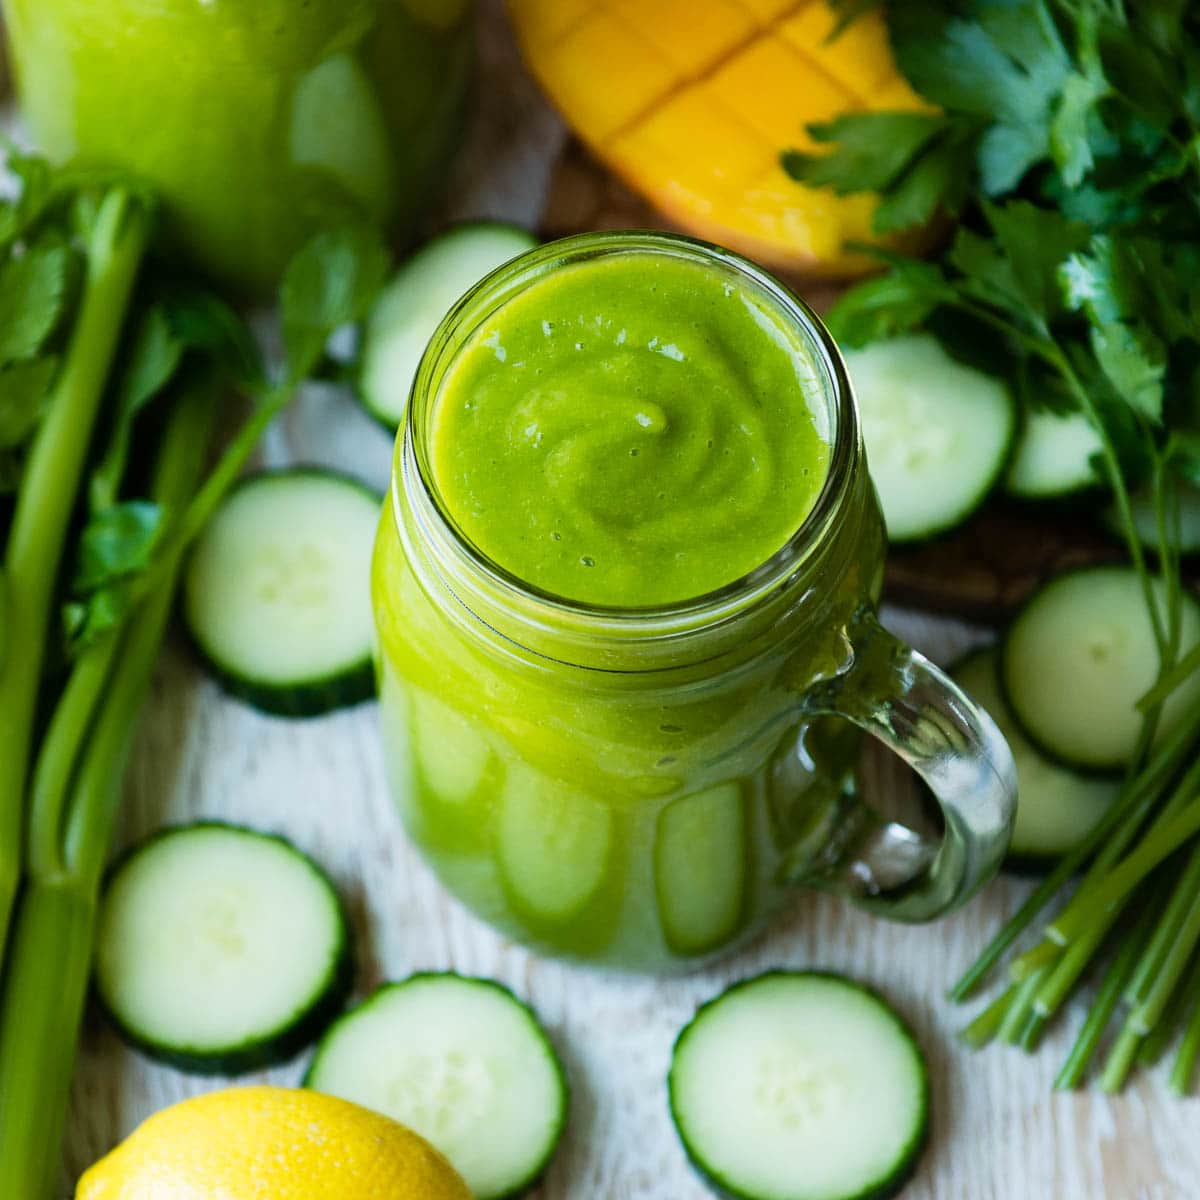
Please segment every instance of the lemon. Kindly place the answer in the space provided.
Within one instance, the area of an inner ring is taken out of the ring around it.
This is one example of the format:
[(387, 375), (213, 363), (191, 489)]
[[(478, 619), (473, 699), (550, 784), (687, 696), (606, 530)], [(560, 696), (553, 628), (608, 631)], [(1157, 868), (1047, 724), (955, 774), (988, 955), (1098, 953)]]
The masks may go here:
[(182, 1102), (151, 1117), (113, 1152), (90, 1169), (79, 1182), (75, 1200), (333, 1200), (471, 1200), (470, 1192), (448, 1161), (424, 1140), (396, 1122), (338, 1098), (303, 1090), (250, 1086), (217, 1092)]

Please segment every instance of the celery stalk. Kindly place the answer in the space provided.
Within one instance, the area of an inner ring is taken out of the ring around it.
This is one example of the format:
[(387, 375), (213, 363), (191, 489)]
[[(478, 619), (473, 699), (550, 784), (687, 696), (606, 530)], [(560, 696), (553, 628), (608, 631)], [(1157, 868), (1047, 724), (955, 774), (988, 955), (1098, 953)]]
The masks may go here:
[(14, 920), (10, 961), (0, 1013), (0, 1195), (25, 1200), (50, 1200), (58, 1194), (62, 1139), (77, 1042), (90, 973), (95, 910), (94, 899), (63, 881), (48, 884), (34, 883), (24, 892)]
[[(90, 974), (93, 936), (100, 885), (120, 793), (125, 759), (166, 628), (182, 556), (176, 553), (158, 585), (119, 631), (95, 646), (76, 664), (74, 679), (93, 679), (97, 664), (110, 668), (103, 688), (92, 691), (93, 707), (83, 706), (69, 684), (52, 725), (59, 735), (47, 740), (44, 754), (62, 755), (70, 766), (56, 773), (71, 780), (64, 806), (58, 793), (45, 793), (51, 814), (35, 814), (33, 825), (46, 830), (63, 820), (60, 854), (30, 856), (30, 879), (17, 910), (14, 942), (0, 998), (0, 1196), (47, 1200), (54, 1196), (73, 1064)], [(184, 395), (176, 404), (160, 452), (154, 499), (173, 511), (181, 510), (200, 480), (211, 422), (213, 391), (206, 380), (204, 387)], [(40, 762), (38, 776), (50, 770)]]
[(143, 202), (116, 188), (102, 200), (87, 248), (87, 267), (79, 313), (56, 385), (29, 456), (8, 540), (3, 572), (6, 606), (6, 651), (0, 664), (0, 957), (3, 951), (21, 869), (25, 791), (42, 669), (66, 534), (80, 486), (80, 479), (104, 389), (119, 341), (127, 307), (149, 235), (150, 216)]

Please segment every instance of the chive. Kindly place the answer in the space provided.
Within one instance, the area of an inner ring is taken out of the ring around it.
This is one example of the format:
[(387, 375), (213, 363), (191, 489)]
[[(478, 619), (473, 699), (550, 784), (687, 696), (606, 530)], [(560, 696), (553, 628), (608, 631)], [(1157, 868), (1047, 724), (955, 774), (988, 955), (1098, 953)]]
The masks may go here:
[(1048, 969), (1044, 967), (1034, 972), (1018, 985), (1016, 993), (1006, 1012), (1003, 1020), (997, 1032), (998, 1039), (1012, 1045), (1019, 1044), (1028, 1019), (1034, 1012), (1033, 1004), (1039, 987)]
[(1184, 1021), (1191, 1002), (1200, 992), (1200, 954), (1194, 954), (1188, 974), (1175, 989), (1166, 1011), (1156, 1025), (1148, 1034), (1139, 1053), (1139, 1062), (1146, 1066), (1156, 1065), (1163, 1057), (1169, 1045)]
[(1192, 852), (1187, 865), (1175, 881), (1169, 898), (1159, 917), (1154, 933), (1126, 989), (1124, 1000), (1133, 1008), (1142, 1003), (1176, 941), (1194, 899), (1200, 892), (1200, 848)]
[[(951, 989), (948, 996), (959, 1003), (970, 997), (1003, 956), (1080, 867), (1095, 853), (1089, 875), (1100, 865), (1115, 861), (1137, 834), (1158, 799), (1159, 790), (1190, 757), (1196, 731), (1189, 720), (1171, 735), (1149, 763), (1125, 784), (1117, 799), (1087, 837), (1074, 850), (1063, 857)], [(1199, 704), (1191, 716), (1200, 721)]]
[[(1073, 1089), (1078, 1085), (1091, 1062), (1131, 975), (1137, 964), (1144, 939), (1148, 935), (1153, 922), (1154, 903), (1147, 903), (1132, 927), (1125, 933), (1082, 1027), (1054, 1082), (1054, 1088), (1061, 1090)], [(1162, 889), (1154, 895), (1156, 900)]]
[(1184, 973), (1194, 950), (1200, 939), (1200, 890), (1192, 893), (1190, 906), (1176, 937), (1171, 944), (1144, 996), (1130, 1014), (1129, 1022), (1132, 1029), (1144, 1036), (1153, 1030), (1163, 1018), (1172, 994)]
[(1200, 797), (1194, 797), (1178, 814), (1157, 823), (1134, 850), (1100, 882), (1090, 888), (1082, 889), (1063, 912), (1048, 927), (1047, 934), (1064, 944), (1076, 937), (1094, 920), (1096, 911), (1103, 911), (1119, 903), (1156, 867), (1200, 831)]
[(978, 1049), (990, 1042), (998, 1033), (1004, 1021), (1008, 1009), (1017, 994), (1018, 988), (1017, 984), (1010, 984), (1001, 995), (994, 1000), (964, 1028), (960, 1031), (959, 1036), (969, 1046)]
[(1053, 965), (1063, 953), (1062, 945), (1049, 941), (1042, 941), (1015, 959), (1010, 968), (1010, 978), (1018, 983), (1040, 968)]
[(1102, 944), (1110, 929), (1120, 915), (1118, 910), (1113, 910), (1087, 929), (1083, 935), (1069, 946), (1063, 956), (1055, 966), (1039, 991), (1035, 1001), (1036, 1010), (1047, 1018), (1056, 1013), (1073, 990)]
[(1017, 1044), (1029, 1054), (1037, 1049), (1046, 1028), (1049, 1019), (1035, 1010), (1031, 1009), (1017, 1039)]
[(1100, 1087), (1105, 1092), (1111, 1094), (1121, 1090), (1136, 1059), (1144, 1037), (1126, 1025), (1118, 1036), (1109, 1053), (1100, 1077)]
[(1147, 711), (1162, 704), (1176, 688), (1188, 681), (1200, 670), (1200, 642), (1168, 671), (1162, 675), (1156, 683), (1138, 702), (1139, 711)]
[(1189, 1094), (1191, 1081), (1197, 1057), (1200, 1052), (1200, 991), (1191, 997), (1190, 1009), (1179, 1049), (1169, 1079), (1169, 1086), (1176, 1095), (1183, 1096)]

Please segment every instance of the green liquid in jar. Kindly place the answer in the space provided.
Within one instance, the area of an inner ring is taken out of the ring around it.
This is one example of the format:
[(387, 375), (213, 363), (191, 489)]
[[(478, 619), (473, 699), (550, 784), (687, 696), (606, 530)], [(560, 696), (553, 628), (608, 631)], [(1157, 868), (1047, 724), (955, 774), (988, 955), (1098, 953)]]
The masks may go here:
[[(394, 502), (385, 506), (373, 566), (383, 737), (391, 784), (409, 833), (450, 891), (506, 934), (551, 952), (626, 968), (669, 970), (698, 961), (749, 935), (785, 902), (792, 880), (826, 844), (857, 758), (858, 734), (845, 723), (803, 715), (803, 694), (845, 664), (846, 628), (859, 608), (878, 599), (883, 563), (883, 525), (860, 454), (850, 447), (835, 508), (771, 590), (766, 612), (721, 640), (666, 644), (652, 669), (644, 669), (633, 631), (587, 659), (574, 656), (580, 642), (515, 644), (444, 577), (416, 507), (423, 488), (398, 458)], [(764, 288), (693, 247), (674, 255), (647, 250), (630, 234), (631, 248), (546, 268), (489, 309), (488, 287), (462, 312), (414, 406), (413, 433), (427, 482), (462, 539), (511, 577), (577, 605), (640, 609), (693, 599), (741, 580), (786, 546), (811, 514), (831, 473), (835, 387), (806, 324)], [(597, 618), (575, 611), (563, 623), (585, 641)]]
[(149, 182), (163, 199), (168, 245), (207, 273), (247, 293), (265, 294), (273, 291), (291, 255), (322, 227), (365, 218), (390, 225), (401, 238), (409, 237), (440, 181), (458, 138), (472, 61), (471, 0), (10, 0), (4, 3), (22, 109), (39, 148), (55, 160), (126, 171)]
[(813, 508), (828, 471), (829, 448), (810, 398), (819, 395), (816, 371), (804, 343), (763, 300), (717, 272), (663, 255), (630, 254), (567, 266), (536, 281), (490, 316), (459, 351), (435, 401), (432, 429), (432, 472), (445, 507), (464, 536), (500, 567), (544, 592), (591, 605), (643, 608), (683, 601), (717, 590), (751, 572), (786, 544)]

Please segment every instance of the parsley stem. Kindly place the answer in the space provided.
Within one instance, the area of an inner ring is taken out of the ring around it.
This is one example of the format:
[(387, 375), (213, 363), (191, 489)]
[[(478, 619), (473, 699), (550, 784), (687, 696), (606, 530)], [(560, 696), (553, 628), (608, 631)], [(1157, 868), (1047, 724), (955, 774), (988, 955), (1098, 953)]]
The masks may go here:
[(1165, 669), (1170, 665), (1167, 659), (1168, 644), (1158, 603), (1155, 596), (1142, 545), (1133, 517), (1130, 495), (1114, 444), (1090, 393), (1080, 380), (1066, 353), (1057, 342), (1051, 339), (1053, 349), (1050, 360), (1069, 387), (1097, 433), (1101, 443), (1101, 455), (1117, 507), (1122, 534), (1141, 585), (1148, 616), (1159, 651), (1161, 666)]
[(183, 513), (175, 539), (182, 546), (189, 545), (209, 521), (220, 503), (237, 479), (269, 425), (287, 406), (296, 390), (296, 384), (289, 380), (273, 387), (265, 393), (233, 440), (224, 450), (220, 459)]
[(132, 591), (135, 598), (141, 600), (159, 583), (175, 557), (184, 553), (203, 529), (238, 478), (270, 423), (286, 408), (296, 390), (296, 384), (289, 380), (271, 388), (264, 394), (246, 422), (222, 453), (219, 460), (180, 516), (179, 520), (163, 540), (154, 562), (133, 585)]

